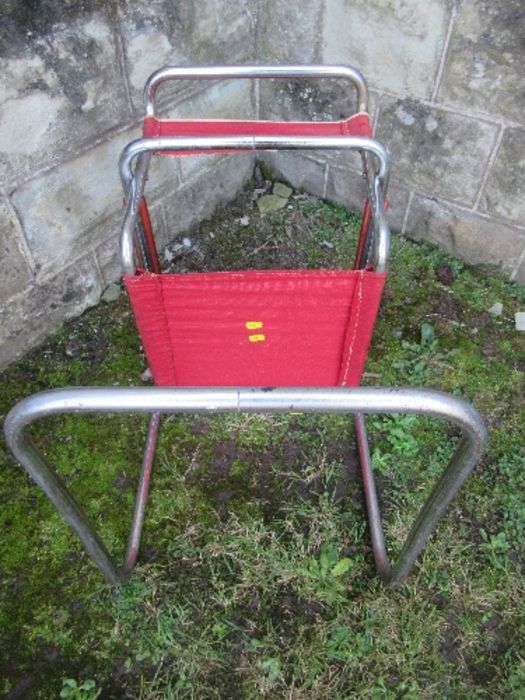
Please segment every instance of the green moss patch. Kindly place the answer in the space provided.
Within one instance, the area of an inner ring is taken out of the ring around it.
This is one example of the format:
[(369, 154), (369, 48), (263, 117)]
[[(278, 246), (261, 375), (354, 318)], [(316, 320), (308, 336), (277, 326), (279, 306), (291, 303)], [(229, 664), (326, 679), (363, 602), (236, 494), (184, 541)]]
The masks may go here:
[[(491, 433), (487, 455), (454, 503), (405, 585), (396, 592), (386, 591), (377, 580), (365, 523), (351, 421), (344, 417), (240, 415), (164, 417), (138, 567), (126, 587), (110, 589), (54, 509), (0, 444), (0, 573), (0, 692), (9, 697), (63, 697), (190, 698), (459, 698), (520, 697), (524, 683), (523, 532), (525, 525), (525, 423), (524, 406), (525, 334), (514, 331), (513, 314), (525, 306), (524, 288), (469, 268), (436, 248), (393, 237), (391, 272), (364, 379), (365, 384), (427, 386), (468, 398), (483, 412)], [(172, 245), (171, 264), (178, 271), (284, 267), (350, 267), (360, 218), (342, 207), (294, 193), (285, 208), (261, 218), (251, 189), (229, 207), (192, 233), (191, 246)], [(111, 551), (123, 557), (147, 426), (147, 417), (57, 417), (35, 425), (34, 437), (98, 526)], [(3, 373), (2, 416), (22, 397), (40, 390), (69, 385), (140, 385), (146, 366), (126, 298), (89, 311)], [(458, 438), (447, 424), (410, 416), (369, 419), (368, 424), (390, 551), (395, 554), (414, 516)], [(488, 313), (496, 301), (504, 305), (501, 317)]]

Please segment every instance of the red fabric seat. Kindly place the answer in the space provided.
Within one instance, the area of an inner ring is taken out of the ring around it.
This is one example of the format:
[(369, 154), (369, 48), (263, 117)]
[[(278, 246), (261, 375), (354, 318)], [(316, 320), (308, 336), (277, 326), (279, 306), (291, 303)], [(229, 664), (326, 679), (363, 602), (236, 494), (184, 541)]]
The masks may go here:
[[(156, 385), (167, 386), (353, 386), (360, 382), (386, 276), (369, 270), (285, 270), (251, 271), (195, 273), (185, 275), (144, 272), (124, 277), (146, 356)], [(344, 120), (328, 122), (288, 122), (209, 120), (162, 120), (146, 116), (143, 128), (143, 137), (262, 136), (372, 136), (368, 114), (361, 113)], [(213, 151), (162, 151), (157, 154), (176, 156), (227, 153), (227, 148)], [(366, 228), (369, 212), (366, 207), (364, 224)]]
[(156, 384), (164, 386), (349, 386), (358, 384), (363, 370), (386, 275), (366, 270), (352, 271), (308, 270), (273, 270), (162, 275), (147, 273), (124, 277), (146, 356)]

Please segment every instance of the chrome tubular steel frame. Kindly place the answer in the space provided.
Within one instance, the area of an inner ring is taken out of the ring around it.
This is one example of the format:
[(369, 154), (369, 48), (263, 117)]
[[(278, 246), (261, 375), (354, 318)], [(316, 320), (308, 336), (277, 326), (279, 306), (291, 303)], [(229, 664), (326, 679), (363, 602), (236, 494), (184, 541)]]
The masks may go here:
[[(162, 413), (287, 412), (354, 414), (356, 431), (374, 559), (381, 578), (391, 588), (403, 582), (434, 528), (458, 490), (478, 461), (484, 449), (486, 434), (483, 422), (476, 410), (460, 399), (432, 390), (373, 388), (224, 388), (95, 387), (59, 389), (34, 395), (19, 402), (6, 417), (3, 429), (12, 452), (78, 535), (86, 551), (111, 583), (121, 584), (136, 563), (160, 419)], [(77, 413), (150, 413), (151, 417), (129, 540), (123, 567), (118, 567), (95, 529), (60, 477), (31, 440), (29, 429), (34, 420), (62, 412)], [(338, 149), (357, 150), (361, 155), (371, 209), (371, 219), (357, 268), (371, 266), (378, 272), (386, 271), (390, 234), (384, 211), (384, 203), (388, 185), (390, 161), (387, 149), (375, 139), (360, 137), (284, 137), (240, 136), (188, 138), (171, 137), (140, 139), (128, 145), (121, 155), (120, 172), (127, 203), (120, 239), (120, 255), (124, 274), (135, 274), (135, 257), (147, 270), (147, 251), (138, 215), (152, 154), (165, 151), (252, 151), (286, 149)], [(421, 509), (394, 565), (390, 565), (385, 544), (365, 425), (364, 414), (409, 413), (426, 415), (447, 420), (461, 429), (462, 436), (454, 454)], [(340, 78), (350, 81), (356, 89), (358, 112), (368, 111), (368, 93), (366, 83), (359, 71), (345, 66), (234, 66), (189, 68), (168, 66), (154, 73), (145, 85), (146, 114), (154, 117), (156, 93), (160, 84), (168, 80), (249, 78), (266, 79)]]
[[(356, 414), (358, 439), (374, 554), (380, 575), (387, 585), (394, 588), (403, 582), (437, 522), (442, 516), (455, 494), (476, 464), (483, 452), (486, 436), (484, 424), (478, 413), (466, 402), (441, 392), (415, 389), (357, 388), (221, 388), (89, 387), (52, 390), (31, 396), (18, 403), (5, 418), (4, 430), (10, 449), (34, 481), (40, 486), (81, 540), (86, 550), (109, 581), (114, 584), (122, 583), (135, 560), (139, 542), (149, 474), (142, 474), (130, 541), (123, 569), (119, 569), (90, 521), (45, 457), (32, 442), (27, 430), (34, 420), (59, 413), (152, 413), (149, 442), (153, 447), (160, 413), (288, 412)], [(379, 510), (364, 428), (363, 414), (406, 413), (427, 415), (448, 420), (461, 429), (462, 437), (451, 459), (417, 517), (395, 565), (390, 567), (383, 538)]]
[[(131, 142), (122, 152), (119, 164), (121, 178), (127, 202), (126, 212), (120, 236), (120, 253), (122, 269), (125, 274), (134, 274), (136, 267), (134, 257), (134, 237), (138, 219), (139, 205), (144, 193), (150, 159), (153, 153), (168, 151), (216, 151), (222, 149), (230, 151), (287, 150), (356, 150), (363, 154), (370, 154), (378, 164), (372, 173), (367, 169), (370, 178), (369, 187), (372, 205), (372, 219), (374, 227), (374, 237), (373, 266), (376, 271), (381, 272), (385, 271), (388, 259), (390, 233), (384, 210), (384, 201), (387, 193), (390, 165), (389, 153), (384, 145), (372, 138), (347, 136), (335, 137), (296, 137), (236, 136), (232, 137), (194, 137), (190, 138), (174, 137), (144, 138)], [(133, 172), (132, 165), (136, 158), (137, 164)]]
[[(246, 65), (244, 66), (202, 66), (196, 67), (166, 66), (153, 73), (145, 84), (144, 95), (146, 116), (155, 116), (157, 91), (162, 83), (169, 81), (192, 80), (258, 79), (297, 80), (316, 80), (333, 79), (350, 82), (356, 92), (356, 113), (368, 113), (368, 87), (363, 75), (355, 68), (343, 65)], [(376, 209), (366, 231), (365, 242), (361, 250), (361, 254), (356, 262), (359, 269), (371, 266), (378, 271), (384, 271), (388, 254), (388, 239), (384, 237), (382, 241), (377, 242), (378, 228), (384, 229), (384, 223), (378, 224)], [(366, 152), (361, 152), (363, 174), (368, 184), (368, 201), (373, 201), (375, 188), (370, 173), (371, 168)], [(141, 259), (138, 261), (143, 269), (149, 269), (140, 222), (136, 229), (135, 243)], [(386, 196), (386, 183), (383, 183), (383, 196)], [(127, 196), (127, 186), (125, 190)]]

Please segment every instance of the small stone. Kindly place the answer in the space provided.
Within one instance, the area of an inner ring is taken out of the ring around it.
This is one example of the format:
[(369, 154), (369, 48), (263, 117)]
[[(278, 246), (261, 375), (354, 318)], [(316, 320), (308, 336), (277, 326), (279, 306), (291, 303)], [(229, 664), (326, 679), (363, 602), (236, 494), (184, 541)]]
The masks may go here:
[(489, 310), (488, 308), (488, 313), (493, 316), (498, 317), (502, 315), (503, 311), (503, 304), (499, 302), (496, 302)]
[(173, 261), (174, 257), (175, 257), (173, 252), (170, 248), (166, 247), (164, 248), (163, 255), (164, 261), (169, 264)]
[(287, 200), (291, 196), (293, 192), (292, 188), (291, 188), (283, 183), (279, 182), (275, 182), (272, 190), (273, 194), (283, 198)]
[(515, 313), (515, 327), (517, 331), (525, 331), (525, 312), (519, 312)]
[(244, 216), (239, 219), (239, 224), (242, 226), (248, 226), (250, 222), (250, 220), (249, 216)]
[(106, 288), (101, 296), (101, 300), (106, 303), (112, 303), (118, 300), (120, 296), (121, 292), (120, 286), (114, 283), (110, 283)]
[(272, 194), (262, 196), (257, 200), (257, 204), (260, 214), (263, 216), (267, 214), (281, 209), (285, 207), (287, 200), (277, 195)]
[(189, 248), (191, 248), (193, 244), (192, 239), (188, 237), (184, 237), (182, 242), (184, 247)]
[(335, 247), (333, 243), (327, 240), (323, 240), (321, 243), (321, 245), (325, 247), (325, 248), (332, 249)]
[(141, 375), (141, 380), (145, 382), (151, 381), (152, 379), (152, 374), (151, 370), (148, 366)]

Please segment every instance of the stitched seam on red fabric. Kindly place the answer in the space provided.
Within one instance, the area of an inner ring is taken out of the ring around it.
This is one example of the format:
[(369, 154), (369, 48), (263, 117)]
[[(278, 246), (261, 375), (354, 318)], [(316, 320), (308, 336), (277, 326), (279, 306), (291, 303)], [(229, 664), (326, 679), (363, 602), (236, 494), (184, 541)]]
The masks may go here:
[(357, 288), (353, 298), (357, 293), (357, 308), (353, 325), (352, 336), (348, 348), (347, 361), (341, 385), (345, 386), (346, 384), (351, 362), (353, 350), (357, 336), (359, 325), (359, 321), (362, 307), (363, 297), (363, 289), (364, 272), (362, 271), (358, 273), (358, 279)]
[(166, 330), (167, 339), (169, 342), (169, 355), (171, 362), (171, 372), (173, 380), (173, 385), (177, 385), (175, 366), (174, 352), (170, 329), (167, 316), (165, 304), (164, 290), (162, 280), (158, 276), (158, 281), (160, 289), (160, 297), (162, 304), (162, 313)]

